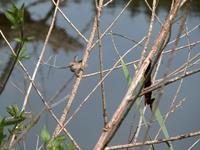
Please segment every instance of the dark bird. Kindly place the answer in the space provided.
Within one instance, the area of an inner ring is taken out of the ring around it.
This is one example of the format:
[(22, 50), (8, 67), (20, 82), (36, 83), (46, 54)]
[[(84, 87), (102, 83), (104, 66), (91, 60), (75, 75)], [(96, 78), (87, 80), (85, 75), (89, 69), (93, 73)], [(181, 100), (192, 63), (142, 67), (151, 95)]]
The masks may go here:
[[(144, 88), (146, 88), (150, 86), (151, 86), (152, 83), (151, 78), (151, 71), (150, 73), (151, 65), (151, 61), (149, 65), (146, 70), (144, 75), (145, 81), (144, 80), (145, 84), (144, 82)], [(156, 99), (152, 98), (152, 91), (149, 92), (144, 95), (145, 99), (145, 105), (149, 105), (152, 111), (152, 107), (153, 101)]]

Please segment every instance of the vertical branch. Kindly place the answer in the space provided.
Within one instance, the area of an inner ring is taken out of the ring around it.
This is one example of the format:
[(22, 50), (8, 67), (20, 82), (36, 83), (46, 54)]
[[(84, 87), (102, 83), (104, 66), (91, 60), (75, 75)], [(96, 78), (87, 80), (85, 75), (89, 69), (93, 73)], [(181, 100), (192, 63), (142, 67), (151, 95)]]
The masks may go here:
[[(144, 48), (142, 52), (139, 64), (139, 68), (141, 66), (145, 58), (145, 54), (147, 50), (147, 47), (149, 43), (150, 38), (152, 33), (154, 20), (155, 20), (155, 16), (156, 14), (155, 13), (157, 2), (158, 4), (157, 0), (153, 0), (153, 8), (151, 9), (152, 11), (151, 19), (147, 35), (147, 40), (145, 41)], [(145, 0), (145, 1), (147, 4), (148, 5), (149, 5), (147, 1)]]
[[(86, 68), (87, 62), (92, 51), (92, 46), (95, 35), (97, 28), (97, 24), (98, 16), (96, 15), (94, 19), (94, 20), (91, 33), (90, 34), (90, 35), (85, 51), (82, 61), (82, 68), (79, 73), (79, 75), (76, 80), (72, 89), (71, 94), (69, 98), (68, 102), (65, 106), (62, 114), (60, 119), (60, 123), (63, 125), (66, 119), (68, 113), (70, 109), (78, 90), (80, 83), (82, 79), (83, 74), (83, 70)], [(53, 135), (54, 137), (58, 136), (61, 131), (62, 131), (63, 127), (58, 124), (55, 129)], [(101, 8), (97, 10), (97, 14), (98, 13), (102, 14), (101, 13), (102, 8), (103, 0), (100, 0), (99, 4), (99, 8)]]
[[(95, 147), (94, 148), (95, 150), (99, 150), (104, 149), (107, 144), (108, 146), (108, 144), (118, 129), (121, 124), (123, 120), (126, 116), (133, 105), (135, 101), (139, 95), (144, 85), (140, 85), (141, 79), (142, 79), (147, 68), (150, 62), (154, 58), (159, 54), (156, 53), (161, 53), (162, 51), (162, 47), (167, 37), (168, 33), (169, 32), (173, 21), (179, 8), (181, 1), (182, 0), (176, 0), (173, 8), (170, 12), (165, 22), (163, 27), (160, 32), (153, 46), (151, 51), (147, 57), (144, 61), (133, 80), (127, 92), (122, 100), (122, 101), (109, 123), (107, 124), (106, 129), (104, 129)], [(139, 91), (136, 91), (137, 87), (139, 87)], [(134, 92), (134, 97), (133, 95)]]
[[(100, 71), (100, 79), (101, 81), (104, 76), (103, 71), (103, 53), (102, 42), (101, 38), (100, 25), (100, 13), (99, 13), (98, 12), (100, 11), (96, 12), (99, 14), (96, 14), (98, 15), (97, 24), (97, 31), (98, 29), (97, 35), (99, 40), (98, 44), (99, 48), (99, 64), (100, 66), (99, 65)], [(105, 86), (104, 82), (105, 81), (101, 82), (100, 88), (101, 92), (102, 106), (103, 117), (104, 123), (104, 127), (105, 127), (108, 121), (108, 117), (106, 107), (106, 101), (105, 90)], [(100, 4), (98, 5), (96, 1), (97, 6), (96, 4), (97, 9), (101, 9), (99, 8)]]
[(65, 124), (68, 124), (73, 117), (79, 112), (82, 107), (88, 100), (91, 96), (97, 89), (100, 85), (102, 81), (104, 81), (110, 74), (114, 69), (116, 69), (117, 66), (124, 57), (129, 54), (132, 50), (140, 45), (146, 38), (147, 37), (143, 37), (137, 44), (130, 48), (122, 55), (120, 59), (116, 61), (114, 65), (113, 65), (111, 69), (107, 70), (107, 72), (104, 76), (101, 81), (99, 81), (96, 85), (91, 91), (84, 99), (80, 105), (79, 106), (69, 118), (66, 122)]
[[(181, 34), (184, 28), (185, 23), (187, 15), (184, 15), (181, 19), (180, 27), (178, 33), (177, 33), (175, 42), (173, 47), (171, 53), (168, 63), (166, 71), (163, 78), (163, 83), (161, 87), (160, 92), (158, 96), (157, 100), (153, 109), (153, 111), (150, 121), (149, 125), (145, 133), (144, 140), (143, 138), (143, 143), (145, 142), (149, 131), (155, 115), (156, 110), (158, 106), (164, 91), (164, 88), (165, 84), (163, 84), (167, 81), (169, 72), (170, 72), (172, 64), (174, 57), (175, 50), (179, 42)], [(173, 5), (172, 8), (170, 9), (173, 9)]]
[[(139, 134), (141, 130), (143, 122), (143, 117), (147, 107), (145, 106), (143, 110), (141, 111), (138, 124), (134, 135), (133, 136), (130, 140), (129, 143), (134, 143), (132, 144), (136, 143), (139, 136)], [(132, 149), (134, 150), (134, 148)]]
[[(171, 103), (170, 108), (169, 106), (169, 111), (167, 112), (163, 121), (163, 123), (164, 125), (168, 117), (172, 111), (175, 104), (175, 102), (177, 98), (179, 92), (180, 92), (182, 84), (184, 79), (181, 79), (175, 94)], [(187, 59), (186, 64), (184, 68), (183, 73), (185, 75), (187, 71), (188, 66), (189, 68), (189, 64), (191, 53), (191, 43), (189, 38), (187, 26), (185, 26), (184, 31), (185, 32), (187, 41), (189, 46), (188, 47), (189, 50), (188, 51)], [(189, 7), (188, 9), (189, 4), (188, 3), (185, 9), (184, 18), (182, 18), (181, 22), (181, 26), (180, 30), (183, 30), (183, 27), (186, 21), (186, 16), (188, 15), (188, 11)], [(157, 136), (156, 134), (155, 139), (157, 139), (161, 130), (161, 127), (158, 131)], [(179, 38), (180, 40), (180, 35)]]
[[(88, 40), (77, 28), (70, 20), (63, 12), (58, 6), (58, 10), (64, 18), (69, 24), (77, 33), (81, 38), (82, 36), (82, 39), (86, 42), (88, 42)], [(52, 1), (54, 4), (55, 5), (56, 5), (55, 0), (52, 0)]]

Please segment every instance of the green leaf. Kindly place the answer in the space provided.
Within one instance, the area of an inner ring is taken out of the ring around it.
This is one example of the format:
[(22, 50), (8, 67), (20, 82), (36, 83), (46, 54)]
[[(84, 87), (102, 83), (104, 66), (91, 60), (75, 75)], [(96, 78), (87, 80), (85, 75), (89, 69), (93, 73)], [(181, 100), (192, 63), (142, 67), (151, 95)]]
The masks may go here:
[(20, 23), (23, 23), (24, 21), (24, 15), (25, 5), (23, 3), (22, 5), (18, 11), (18, 16), (20, 20)]
[(5, 118), (2, 120), (1, 119), (1, 124), (0, 122), (1, 126), (5, 126), (3, 127), (13, 125), (17, 125), (26, 119), (24, 118), (26, 117), (14, 117), (16, 118), (12, 117), (12, 118), (7, 117)]
[(119, 51), (118, 51), (116, 47), (115, 50), (121, 60), (120, 62), (121, 62), (123, 72), (126, 79), (128, 83), (129, 86), (131, 83), (131, 77), (128, 69), (124, 61), (120, 55)]
[(46, 127), (47, 126), (44, 126), (41, 131), (41, 134), (40, 135), (42, 139), (45, 143), (46, 145), (48, 143), (50, 139), (50, 135)]
[(14, 16), (12, 16), (14, 15), (9, 12), (5, 12), (5, 15), (7, 19), (12, 23), (10, 24), (16, 24), (16, 20)]
[(17, 43), (25, 43), (30, 41), (34, 39), (34, 37), (33, 36), (29, 36), (29, 37), (20, 38), (18, 37), (14, 39)]
[(49, 141), (47, 147), (48, 150), (64, 150), (65, 147), (66, 149), (67, 145), (64, 144), (65, 137), (63, 136), (59, 136), (54, 139)]
[[(155, 111), (155, 117), (158, 122), (163, 133), (165, 137), (165, 138), (169, 138), (169, 134), (167, 128), (166, 128), (164, 120), (159, 109), (157, 108)], [(168, 147), (172, 150), (173, 150), (173, 146), (172, 146), (171, 142), (168, 142), (166, 143)], [(155, 107), (155, 105), (153, 102), (153, 107)]]
[(26, 38), (26, 42), (32, 41), (32, 40), (36, 38), (33, 36), (29, 36), (27, 37)]
[(68, 149), (69, 150), (74, 150), (74, 146), (71, 142), (70, 145), (69, 143), (67, 147)]
[(15, 13), (16, 13), (18, 9), (17, 8), (15, 4), (13, 2), (12, 5), (10, 9), (8, 11)]
[(52, 141), (52, 145), (54, 145), (56, 147), (60, 146), (61, 144), (62, 146), (63, 141), (64, 143), (65, 137), (63, 136), (59, 136), (57, 137)]
[(23, 43), (23, 39), (22, 38), (18, 38), (18, 37), (14, 39), (17, 43)]
[(22, 25), (24, 21), (24, 12), (25, 8), (24, 4), (19, 8), (16, 7), (15, 4), (11, 4), (13, 5), (7, 10), (9, 11), (5, 12), (5, 15), (10, 22), (11, 23), (11, 27), (12, 29), (16, 29)]
[[(131, 83), (131, 80), (132, 82), (131, 76), (127, 67), (125, 63), (119, 54), (119, 52), (117, 50), (116, 48), (116, 50), (118, 54), (121, 59), (121, 63), (123, 72), (128, 84), (129, 87)], [(141, 100), (139, 99), (137, 99), (135, 103), (136, 103), (136, 107), (140, 114), (140, 116), (142, 116), (143, 121), (146, 127), (148, 126), (147, 123), (147, 122), (144, 115), (143, 116), (143, 112), (141, 104)], [(137, 72), (137, 65), (134, 64), (134, 67)], [(152, 145), (153, 149), (155, 149), (154, 145)], [(149, 135), (150, 139), (151, 139), (151, 138)]]
[(134, 63), (133, 66), (134, 64), (134, 68), (137, 72), (138, 68), (137, 65)]
[(129, 86), (131, 83), (131, 77), (128, 69), (124, 61), (122, 60), (121, 59), (121, 63), (124, 75), (128, 83)]
[(18, 113), (19, 115), (19, 110), (17, 106), (18, 105), (11, 105), (6, 108), (8, 113), (12, 116), (15, 117), (19, 116)]
[[(165, 125), (164, 122), (163, 118), (160, 112), (159, 108), (157, 108), (155, 113), (155, 117), (158, 122), (165, 137), (165, 138), (169, 138), (169, 134)], [(172, 142), (168, 142), (166, 143), (168, 147), (172, 150), (173, 150), (173, 147), (171, 143)], [(140, 108), (140, 103), (141, 105), (141, 101), (138, 101), (137, 99), (136, 104), (137, 108)], [(142, 116), (143, 121), (146, 127), (147, 127), (147, 122), (144, 116), (142, 115)], [(136, 71), (137, 69), (137, 67), (134, 63), (134, 67)], [(143, 77), (141, 82), (143, 83), (144, 82), (144, 78)], [(140, 114), (142, 114), (142, 113), (142, 110), (140, 109)], [(155, 148), (153, 145), (153, 149)], [(154, 107), (154, 102), (153, 105)]]
[(27, 53), (27, 49), (24, 47), (23, 47), (20, 52), (18, 59), (21, 61), (27, 59), (31, 58), (29, 57), (31, 56)]

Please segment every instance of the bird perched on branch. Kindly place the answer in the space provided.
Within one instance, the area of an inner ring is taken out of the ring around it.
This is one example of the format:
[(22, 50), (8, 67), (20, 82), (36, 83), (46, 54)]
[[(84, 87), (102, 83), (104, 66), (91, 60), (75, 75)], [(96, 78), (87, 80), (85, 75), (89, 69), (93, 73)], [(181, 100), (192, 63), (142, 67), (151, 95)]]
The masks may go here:
[(69, 67), (71, 72), (75, 73), (76, 76), (79, 77), (79, 74), (82, 69), (83, 72), (82, 64), (82, 60), (78, 60), (77, 57), (78, 56), (75, 56), (73, 61), (69, 64)]

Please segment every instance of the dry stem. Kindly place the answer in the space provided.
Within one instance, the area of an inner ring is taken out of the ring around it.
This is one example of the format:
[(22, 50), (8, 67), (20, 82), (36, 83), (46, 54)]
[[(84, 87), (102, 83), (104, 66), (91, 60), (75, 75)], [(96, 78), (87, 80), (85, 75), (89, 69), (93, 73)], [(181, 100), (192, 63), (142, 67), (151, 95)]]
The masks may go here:
[[(151, 51), (138, 71), (130, 86), (121, 103), (116, 111), (113, 116), (111, 120), (108, 124), (106, 129), (104, 129), (94, 149), (96, 150), (100, 150), (104, 148), (110, 141), (119, 127), (123, 120), (123, 118), (125, 118), (130, 109), (134, 103), (137, 97), (138, 93), (135, 91), (141, 81), (148, 66), (151, 60), (155, 57), (157, 53), (162, 53), (158, 51), (160, 50), (161, 52), (163, 44), (162, 45), (167, 37), (169, 31), (174, 18), (175, 18), (177, 12), (180, 5), (181, 0), (176, 0), (175, 3), (174, 7), (172, 8), (166, 21), (153, 46)], [(135, 95), (134, 99), (131, 99), (134, 92), (136, 93), (136, 97)]]

